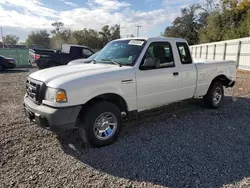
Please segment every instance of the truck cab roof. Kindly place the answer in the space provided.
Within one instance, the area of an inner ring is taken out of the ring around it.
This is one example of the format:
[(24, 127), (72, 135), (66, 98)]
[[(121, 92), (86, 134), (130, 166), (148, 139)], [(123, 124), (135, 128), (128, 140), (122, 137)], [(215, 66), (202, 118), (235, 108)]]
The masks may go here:
[(173, 41), (184, 42), (188, 43), (187, 42), (185, 39), (179, 38), (162, 37), (134, 37), (132, 38), (126, 38), (114, 40), (115, 41), (131, 40), (144, 40), (148, 42), (162, 42), (166, 41), (170, 42)]
[(62, 44), (62, 46), (65, 46), (76, 47), (89, 48), (89, 47), (82, 45), (68, 44)]

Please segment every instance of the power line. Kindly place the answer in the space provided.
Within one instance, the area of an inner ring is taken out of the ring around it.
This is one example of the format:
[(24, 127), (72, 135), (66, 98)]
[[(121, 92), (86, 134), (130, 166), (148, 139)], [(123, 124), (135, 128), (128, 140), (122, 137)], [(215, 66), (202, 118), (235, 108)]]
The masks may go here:
[(137, 25), (139, 26), (134, 26), (137, 27), (137, 37), (139, 37), (139, 29), (143, 26)]

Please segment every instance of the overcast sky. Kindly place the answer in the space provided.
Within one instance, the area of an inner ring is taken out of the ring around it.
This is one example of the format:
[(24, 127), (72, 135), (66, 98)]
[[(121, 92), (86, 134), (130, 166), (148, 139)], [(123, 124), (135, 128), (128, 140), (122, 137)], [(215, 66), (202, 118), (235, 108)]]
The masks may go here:
[(99, 29), (106, 24), (112, 25), (116, 24), (120, 24), (121, 28), (121, 35), (124, 36), (132, 34), (136, 35), (136, 30), (135, 25), (140, 25), (142, 26), (140, 35), (148, 37), (153, 36), (159, 36), (164, 30), (167, 25), (170, 25), (174, 18), (178, 16), (181, 8), (198, 2), (201, 0), (0, 0), (0, 25), (3, 29), (3, 34), (14, 34), (20, 37), (21, 41), (24, 41), (31, 30), (45, 29), (51, 30), (51, 22), (60, 21), (64, 23), (66, 27), (68, 27), (73, 30), (87, 28)]

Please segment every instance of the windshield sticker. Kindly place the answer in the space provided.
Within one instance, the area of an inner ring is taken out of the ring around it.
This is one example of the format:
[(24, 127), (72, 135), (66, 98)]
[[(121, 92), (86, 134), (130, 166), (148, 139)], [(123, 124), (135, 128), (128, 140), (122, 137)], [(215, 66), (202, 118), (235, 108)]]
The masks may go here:
[(144, 41), (135, 40), (131, 40), (128, 44), (130, 45), (134, 45), (141, 46), (143, 45)]

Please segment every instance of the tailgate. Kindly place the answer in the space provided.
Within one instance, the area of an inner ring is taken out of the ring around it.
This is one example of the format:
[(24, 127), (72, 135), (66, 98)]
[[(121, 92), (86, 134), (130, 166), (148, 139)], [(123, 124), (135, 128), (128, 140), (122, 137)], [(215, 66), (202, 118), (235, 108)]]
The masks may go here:
[(35, 60), (35, 54), (34, 50), (30, 49), (29, 52), (29, 63), (32, 64)]

